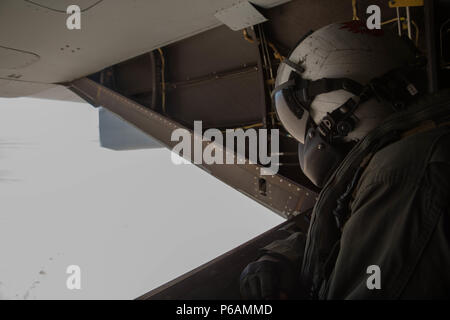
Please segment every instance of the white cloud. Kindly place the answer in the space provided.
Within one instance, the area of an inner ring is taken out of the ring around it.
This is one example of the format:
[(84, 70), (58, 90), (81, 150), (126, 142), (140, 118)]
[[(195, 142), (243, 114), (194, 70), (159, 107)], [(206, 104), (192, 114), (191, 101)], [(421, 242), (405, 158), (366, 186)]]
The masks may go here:
[[(7, 299), (45, 299), (50, 298), (73, 299), (83, 298), (132, 299), (233, 248), (281, 222), (281, 218), (192, 165), (177, 166), (172, 164), (170, 152), (164, 149), (116, 152), (100, 148), (98, 144), (97, 111), (86, 104), (20, 98), (22, 99), (0, 99), (0, 180), (0, 200), (2, 207), (0, 218), (0, 249), (2, 260), (0, 267), (0, 297)], [(82, 268), (82, 291), (70, 291), (66, 289), (66, 267), (73, 264)]]

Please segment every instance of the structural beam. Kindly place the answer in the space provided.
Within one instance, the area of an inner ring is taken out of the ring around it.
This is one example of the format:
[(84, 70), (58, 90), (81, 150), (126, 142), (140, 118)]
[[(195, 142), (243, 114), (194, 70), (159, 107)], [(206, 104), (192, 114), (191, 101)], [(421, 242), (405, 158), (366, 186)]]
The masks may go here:
[[(245, 164), (199, 164), (198, 166), (220, 180), (285, 218), (289, 218), (307, 210), (313, 206), (316, 200), (316, 193), (278, 174), (272, 175), (261, 175), (262, 166), (245, 161)], [(179, 141), (171, 141), (172, 131), (181, 128), (188, 130), (194, 140), (194, 135), (192, 131), (176, 122), (117, 93), (88, 78), (82, 78), (69, 84), (69, 88), (94, 106), (102, 106), (149, 135), (171, 150)], [(204, 149), (211, 142), (203, 142)]]

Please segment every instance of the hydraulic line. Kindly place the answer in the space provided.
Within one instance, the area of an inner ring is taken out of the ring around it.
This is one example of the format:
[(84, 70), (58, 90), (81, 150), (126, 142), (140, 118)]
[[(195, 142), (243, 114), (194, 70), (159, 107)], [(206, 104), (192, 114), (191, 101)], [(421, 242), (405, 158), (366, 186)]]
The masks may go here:
[(158, 48), (158, 51), (161, 57), (161, 70), (162, 68), (161, 77), (161, 94), (162, 110), (163, 114), (166, 114), (166, 91), (165, 72), (165, 58), (163, 52), (161, 48)]

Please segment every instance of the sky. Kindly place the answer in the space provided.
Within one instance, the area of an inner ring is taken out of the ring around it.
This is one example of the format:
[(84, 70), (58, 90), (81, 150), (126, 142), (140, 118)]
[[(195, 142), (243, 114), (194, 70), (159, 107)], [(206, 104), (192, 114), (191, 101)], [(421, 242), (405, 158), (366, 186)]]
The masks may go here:
[[(234, 248), (282, 222), (282, 218), (193, 165), (172, 165), (169, 149), (127, 151), (113, 151), (99, 147), (98, 120), (97, 110), (87, 104), (26, 98), (0, 99), (0, 299), (133, 299)], [(81, 290), (69, 290), (66, 285), (68, 275), (66, 270), (72, 264), (81, 268)]]

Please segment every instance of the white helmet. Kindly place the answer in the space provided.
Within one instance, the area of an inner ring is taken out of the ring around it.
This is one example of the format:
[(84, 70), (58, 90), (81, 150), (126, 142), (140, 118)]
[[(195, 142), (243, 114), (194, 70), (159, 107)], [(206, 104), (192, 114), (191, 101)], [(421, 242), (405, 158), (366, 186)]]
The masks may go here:
[[(278, 70), (273, 96), (277, 115), (285, 128), (293, 137), (306, 147), (307, 133), (310, 128), (315, 128), (326, 143), (333, 145), (333, 141), (346, 142), (361, 139), (397, 108), (401, 105), (407, 95), (414, 96), (418, 91), (403, 75), (393, 71), (405, 67), (415, 61), (415, 52), (407, 42), (395, 35), (381, 30), (369, 30), (359, 20), (343, 23), (335, 23), (324, 27), (305, 37), (280, 66)], [(303, 171), (316, 185), (321, 186), (331, 173), (316, 173), (324, 170), (314, 157), (314, 169), (304, 168), (312, 165), (305, 159), (300, 159)], [(394, 88), (388, 88), (390, 80), (395, 82)], [(327, 154), (322, 148), (326, 145), (320, 144), (321, 154)], [(327, 155), (336, 158), (333, 163), (343, 156)], [(330, 166), (328, 162), (325, 167)]]

